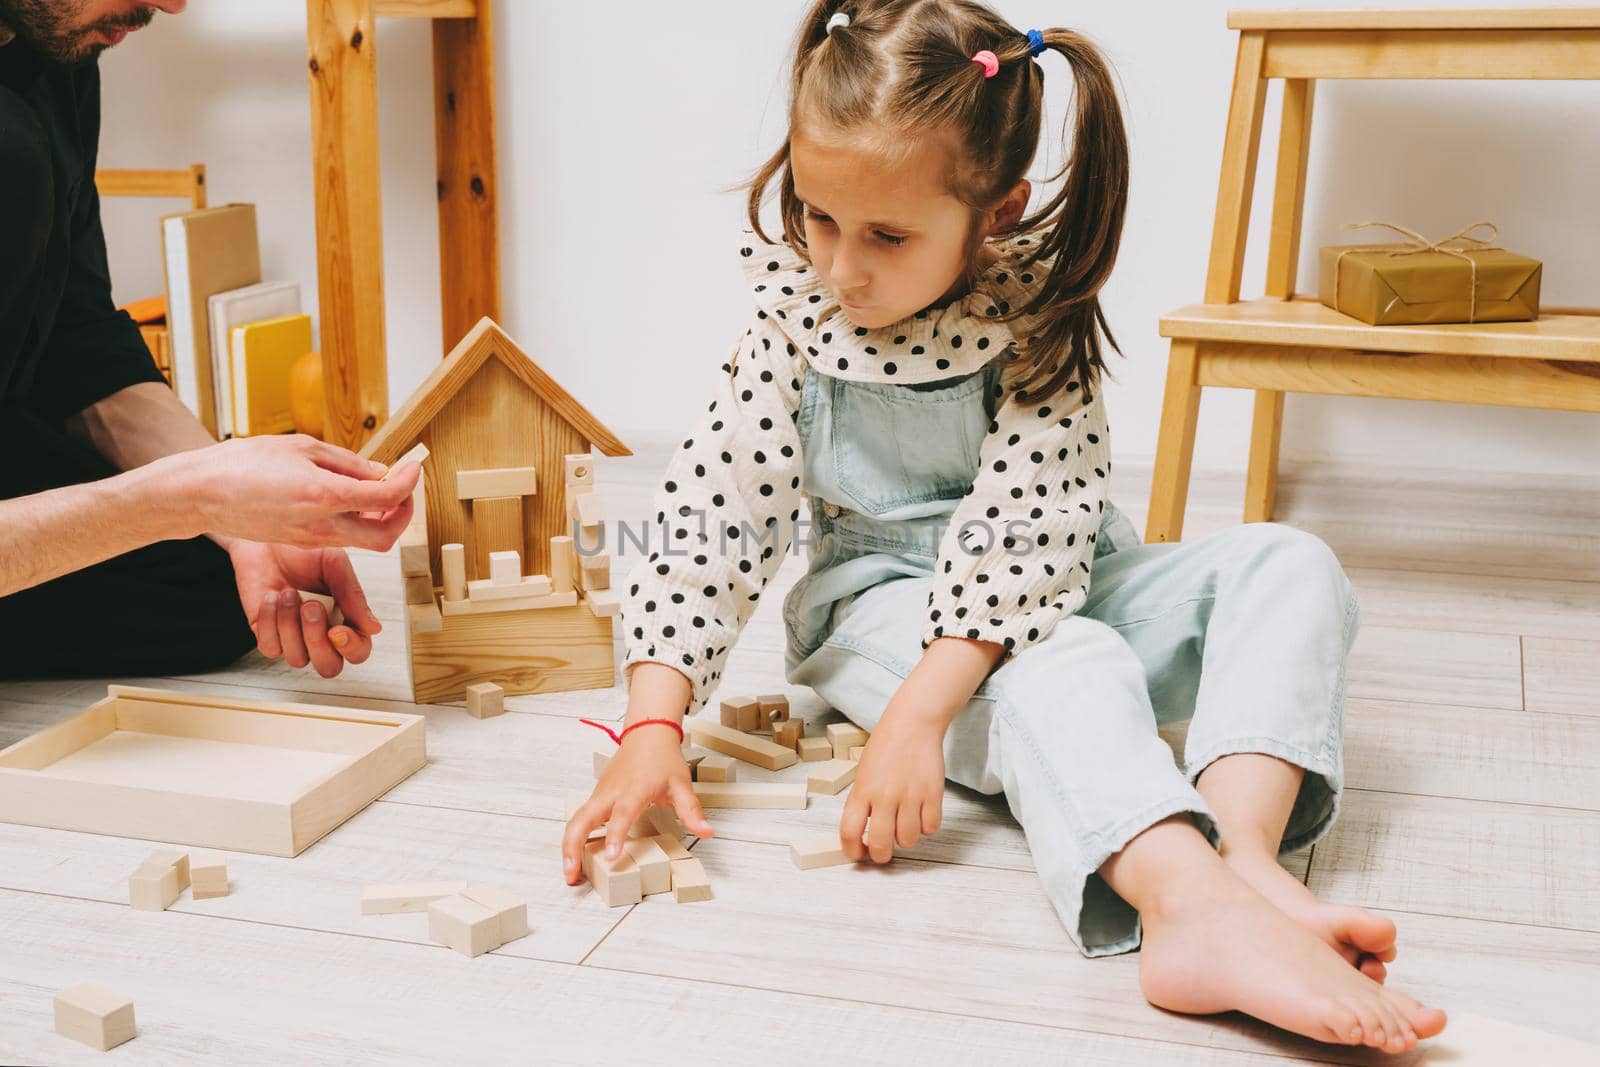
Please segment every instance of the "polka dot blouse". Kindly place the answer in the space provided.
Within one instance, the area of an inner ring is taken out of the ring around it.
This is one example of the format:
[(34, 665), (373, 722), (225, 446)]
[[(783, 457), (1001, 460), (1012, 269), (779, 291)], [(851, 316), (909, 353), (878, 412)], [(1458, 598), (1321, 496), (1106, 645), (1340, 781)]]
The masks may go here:
[[(660, 662), (681, 671), (694, 686), (690, 713), (703, 708), (720, 678), (726, 656), (792, 544), (802, 507), (802, 453), (796, 424), (804, 374), (818, 373), (845, 380), (913, 384), (971, 374), (997, 358), (1013, 361), (1028, 321), (998, 319), (1038, 290), (1045, 265), (1026, 266), (1030, 237), (1014, 238), (964, 298), (888, 326), (868, 330), (854, 326), (809, 265), (787, 245), (764, 243), (747, 232), (739, 250), (755, 303), (754, 321), (723, 365), (712, 401), (671, 459), (657, 495), (649, 555), (632, 567), (623, 591), (624, 680), (637, 662)], [(1110, 465), (1108, 431), (1101, 396), (1086, 404), (1076, 385), (1044, 402), (1019, 403), (1014, 383), (1004, 374), (995, 388), (995, 416), (981, 445), (981, 471), (947, 523), (941, 542), (920, 639), (924, 649), (941, 636), (973, 638), (1003, 645), (1002, 663), (1047, 635), (1061, 616), (1075, 611), (1086, 601), (1094, 543), (1106, 497)]]

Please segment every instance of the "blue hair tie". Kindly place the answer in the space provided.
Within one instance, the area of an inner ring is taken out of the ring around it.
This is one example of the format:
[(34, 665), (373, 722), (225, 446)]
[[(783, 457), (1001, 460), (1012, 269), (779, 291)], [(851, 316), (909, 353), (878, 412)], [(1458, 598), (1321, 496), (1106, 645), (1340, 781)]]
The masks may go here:
[(1031, 29), (1026, 32), (1026, 36), (1032, 57), (1036, 58), (1047, 49), (1042, 32), (1036, 29)]

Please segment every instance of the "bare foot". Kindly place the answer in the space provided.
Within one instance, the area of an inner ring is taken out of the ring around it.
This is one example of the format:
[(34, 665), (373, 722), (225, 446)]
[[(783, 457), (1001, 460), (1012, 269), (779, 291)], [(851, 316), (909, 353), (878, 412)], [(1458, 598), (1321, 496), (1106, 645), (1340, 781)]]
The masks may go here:
[(1274, 856), (1241, 854), (1224, 854), (1224, 860), (1234, 872), (1291, 918), (1309, 930), (1373, 980), (1382, 983), (1387, 975), (1386, 965), (1396, 958), (1396, 927), (1389, 919), (1358, 907), (1337, 905), (1321, 901), (1300, 881), (1277, 863)]
[(1407, 1051), (1444, 1029), (1446, 1014), (1376, 982), (1350, 966), (1323, 941), (1225, 868), (1197, 876), (1158, 904), (1150, 904), (1141, 915), (1144, 932), (1140, 964), (1141, 987), (1150, 1003), (1177, 1012), (1206, 1015), (1236, 1009), (1286, 1030), (1324, 1042), (1368, 1046), (1393, 1054)]

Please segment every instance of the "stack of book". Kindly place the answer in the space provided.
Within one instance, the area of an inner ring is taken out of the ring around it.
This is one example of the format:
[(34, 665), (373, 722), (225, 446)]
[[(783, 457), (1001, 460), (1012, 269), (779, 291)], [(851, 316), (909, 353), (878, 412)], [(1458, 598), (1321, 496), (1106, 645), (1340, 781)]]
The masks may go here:
[(165, 216), (161, 221), (167, 294), (167, 375), (181, 400), (217, 438), (292, 432), (294, 428), (290, 399), (290, 375), (295, 363), (312, 349), (310, 316), (302, 312), (300, 287), (296, 282), (262, 282), (254, 205), (235, 204)]

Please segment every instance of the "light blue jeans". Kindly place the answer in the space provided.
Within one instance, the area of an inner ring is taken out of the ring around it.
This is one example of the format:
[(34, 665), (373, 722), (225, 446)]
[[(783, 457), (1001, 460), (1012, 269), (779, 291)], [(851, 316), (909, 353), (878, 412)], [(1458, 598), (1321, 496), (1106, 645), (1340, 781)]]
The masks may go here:
[[(1140, 943), (1139, 916), (1097, 875), (1098, 868), (1140, 832), (1168, 816), (1185, 813), (1216, 843), (1215, 820), (1193, 782), (1212, 761), (1233, 753), (1267, 753), (1307, 771), (1284, 835), (1283, 852), (1305, 848), (1327, 832), (1336, 814), (1343, 778), (1341, 751), (1345, 661), (1360, 617), (1354, 592), (1332, 552), (1313, 535), (1276, 524), (1249, 524), (1188, 543), (1143, 545), (1128, 520), (1109, 503), (1097, 539), (1088, 602), (1047, 636), (991, 673), (955, 720), (943, 744), (948, 778), (985, 794), (1003, 792), (1026, 837), (1044, 888), (1072, 940), (1090, 957), (1129, 951)], [(805, 452), (804, 486), (813, 514), (810, 567), (785, 600), (786, 673), (869, 731), (921, 656), (920, 638), (940, 529), (976, 476), (999, 364), (973, 375), (925, 387), (845, 382), (808, 371), (797, 422)], [(1158, 724), (1190, 719), (1181, 770), (1157, 732)]]

